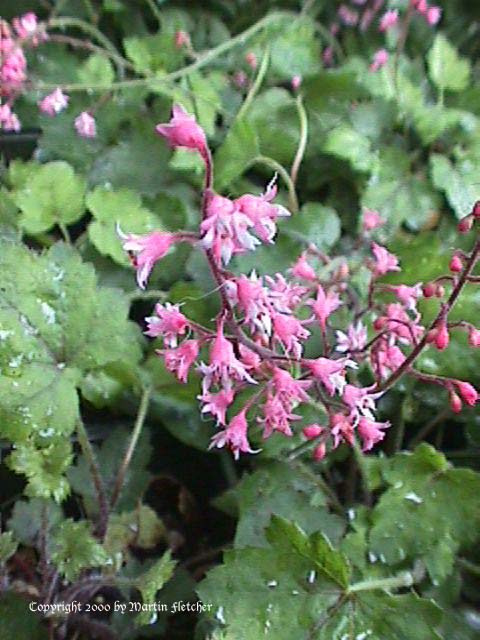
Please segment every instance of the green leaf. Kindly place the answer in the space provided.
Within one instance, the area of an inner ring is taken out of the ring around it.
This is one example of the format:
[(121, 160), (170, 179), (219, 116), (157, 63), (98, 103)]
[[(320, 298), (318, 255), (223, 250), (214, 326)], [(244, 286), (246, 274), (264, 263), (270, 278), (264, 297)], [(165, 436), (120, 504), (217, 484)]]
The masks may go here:
[(289, 165), (292, 161), (297, 148), (300, 135), (298, 117), (293, 96), (287, 90), (276, 87), (262, 92), (252, 103), (248, 112), (248, 116), (258, 136), (260, 150), (263, 155), (274, 159), (282, 164)]
[[(172, 576), (176, 563), (171, 557), (171, 552), (167, 551), (154, 565), (138, 578), (136, 585), (142, 596), (143, 604), (153, 604), (156, 600), (156, 594)], [(138, 615), (136, 622), (139, 626), (151, 623), (152, 617), (152, 612), (144, 611)]]
[(430, 157), (430, 165), (432, 180), (436, 188), (445, 192), (448, 201), (450, 205), (459, 219), (466, 215), (471, 210), (472, 204), (477, 198), (479, 193), (478, 180), (478, 173), (476, 163), (465, 161), (454, 164), (446, 156), (438, 154), (432, 154)]
[(469, 469), (450, 468), (444, 456), (429, 445), (423, 443), (411, 454), (401, 453), (383, 461), (382, 476), (388, 487), (371, 513), (372, 528), (369, 537), (369, 549), (384, 562), (393, 566), (419, 558), (426, 564), (429, 573), (434, 581), (443, 581), (452, 572), (454, 556), (459, 549), (467, 547), (475, 542), (480, 521), (480, 514), (477, 508), (480, 489), (480, 475)]
[(222, 190), (229, 186), (232, 181), (240, 176), (251, 163), (255, 157), (259, 156), (259, 143), (257, 134), (253, 125), (247, 120), (242, 119), (234, 122), (221, 146), (220, 146), (215, 155), (215, 167), (216, 171), (215, 178), (216, 186), (218, 190)]
[(375, 154), (371, 151), (369, 139), (354, 129), (347, 125), (340, 125), (330, 131), (323, 146), (323, 151), (327, 153), (348, 161), (355, 170), (362, 172), (368, 172), (373, 171), (377, 164)]
[(42, 526), (42, 518), (45, 518), (47, 538), (52, 529), (58, 526), (63, 518), (63, 513), (61, 507), (51, 500), (46, 501), (38, 498), (34, 498), (28, 501), (22, 500), (16, 500), (11, 517), (8, 521), (8, 527), (19, 541), (21, 543), (28, 546), (33, 546), (37, 538)]
[(427, 55), (430, 77), (434, 83), (441, 91), (445, 89), (457, 92), (468, 88), (470, 73), (470, 64), (468, 60), (460, 57), (455, 49), (443, 34), (439, 33), (436, 36), (433, 44)]
[(115, 75), (111, 62), (107, 57), (99, 54), (93, 54), (78, 68), (78, 81), (84, 84), (97, 85), (95, 84), (108, 85), (114, 81)]
[(230, 551), (225, 554), (223, 565), (210, 571), (205, 580), (200, 583), (198, 590), (201, 601), (215, 605), (210, 618), (220, 623), (227, 639), (257, 640), (267, 634), (276, 640), (328, 640), (346, 638), (366, 638), (373, 640), (440, 640), (434, 629), (440, 623), (441, 611), (430, 601), (424, 600), (413, 594), (391, 595), (379, 590), (349, 592), (350, 568), (343, 554), (333, 549), (319, 532), (309, 537), (293, 523), (274, 517), (266, 535), (271, 547), (261, 549), (251, 548)]
[(71, 224), (83, 216), (84, 208), (85, 180), (74, 173), (73, 169), (67, 162), (59, 161), (36, 166), (35, 171), (29, 169), (29, 173), (23, 185), (15, 194), (15, 202), (21, 211), (20, 224), (26, 232), (34, 235), (48, 230), (56, 224)]
[(10, 530), (9, 532), (0, 533), (0, 565), (6, 562), (10, 557), (14, 555), (18, 547), (18, 542), (14, 539), (13, 534)]
[(308, 202), (302, 206), (301, 211), (284, 221), (280, 226), (281, 232), (303, 244), (308, 244), (312, 243), (322, 250), (328, 250), (339, 240), (341, 228), (339, 216), (333, 208), (314, 202)]
[(89, 523), (85, 521), (74, 522), (71, 518), (62, 523), (58, 529), (53, 533), (53, 542), (52, 561), (60, 572), (67, 580), (72, 581), (77, 577), (83, 569), (103, 566), (108, 563), (109, 559), (108, 555), (101, 545), (94, 539), (89, 529)]
[(318, 72), (320, 53), (320, 45), (315, 33), (315, 23), (308, 17), (294, 19), (285, 25), (280, 35), (271, 40), (271, 63), (272, 71), (282, 79), (289, 80), (295, 75), (306, 77)]
[(326, 507), (326, 499), (324, 494), (315, 483), (315, 479), (305, 473), (297, 472), (285, 463), (277, 462), (264, 466), (250, 475), (244, 476), (234, 490), (234, 495), (238, 503), (240, 515), (235, 536), (235, 547), (266, 546), (265, 529), (272, 515), (291, 518), (309, 534), (320, 529), (332, 543), (338, 541), (343, 529), (344, 524), (339, 517), (331, 514)]
[(112, 514), (109, 519), (108, 528), (105, 539), (104, 546), (109, 555), (116, 558), (118, 554), (123, 554), (126, 548), (132, 545), (144, 549), (152, 549), (161, 541), (166, 539), (166, 529), (162, 521), (157, 515), (153, 509), (147, 505), (139, 504), (137, 508), (133, 511), (120, 514)]
[(29, 602), (31, 601), (11, 592), (3, 592), (0, 598), (0, 615), (2, 634), (2, 640), (47, 640), (48, 636), (46, 628), (41, 625), (41, 617), (29, 609)]

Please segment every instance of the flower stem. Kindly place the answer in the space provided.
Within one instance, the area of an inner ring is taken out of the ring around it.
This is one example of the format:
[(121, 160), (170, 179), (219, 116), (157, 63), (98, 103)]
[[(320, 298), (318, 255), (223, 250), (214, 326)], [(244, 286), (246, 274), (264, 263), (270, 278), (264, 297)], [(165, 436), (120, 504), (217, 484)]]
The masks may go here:
[(390, 590), (405, 587), (409, 587), (421, 581), (425, 575), (425, 571), (423, 564), (419, 563), (412, 571), (405, 571), (398, 574), (398, 575), (386, 578), (370, 579), (355, 583), (348, 588), (348, 593), (353, 593), (361, 591), (376, 590)]
[(237, 119), (241, 119), (245, 115), (249, 108), (253, 100), (257, 94), (261, 86), (268, 68), (269, 61), (270, 55), (270, 51), (268, 47), (264, 54), (257, 74), (255, 80), (251, 86), (244, 101), (239, 110), (237, 115)]
[(140, 402), (139, 408), (132, 435), (117, 475), (110, 502), (110, 510), (114, 509), (119, 498), (124, 484), (127, 471), (130, 464), (137, 444), (143, 428), (148, 409), (152, 391), (150, 386), (144, 389)]
[(308, 121), (306, 111), (303, 102), (302, 96), (298, 94), (296, 101), (296, 107), (298, 112), (300, 123), (300, 139), (296, 154), (291, 168), (290, 175), (293, 185), (296, 185), (299, 169), (305, 153), (308, 136)]
[(289, 207), (292, 213), (297, 213), (299, 209), (298, 199), (293, 181), (285, 168), (280, 163), (269, 157), (261, 155), (256, 157), (250, 162), (250, 166), (254, 164), (262, 164), (270, 168), (278, 173), (285, 183), (288, 189), (289, 195)]

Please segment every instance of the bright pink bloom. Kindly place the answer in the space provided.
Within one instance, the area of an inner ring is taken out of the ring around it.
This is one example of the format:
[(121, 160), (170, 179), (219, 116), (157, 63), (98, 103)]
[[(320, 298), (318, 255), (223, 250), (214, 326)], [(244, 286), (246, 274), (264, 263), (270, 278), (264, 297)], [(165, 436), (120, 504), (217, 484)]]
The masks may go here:
[(10, 44), (2, 46), (0, 53), (0, 95), (12, 96), (20, 90), (26, 79), (26, 71), (27, 63), (23, 52), (21, 48), (17, 46), (12, 40)]
[(74, 124), (76, 130), (79, 136), (87, 138), (92, 138), (96, 137), (96, 122), (93, 116), (88, 112), (84, 111), (75, 119)]
[(275, 367), (272, 377), (272, 381), (275, 393), (281, 396), (286, 401), (298, 404), (300, 402), (304, 402), (308, 400), (308, 396), (306, 390), (310, 388), (313, 381), (294, 379), (289, 372), (281, 368)]
[(314, 439), (320, 436), (325, 430), (325, 428), (315, 423), (305, 426), (302, 431), (305, 438), (309, 440)]
[(311, 334), (308, 330), (304, 328), (300, 320), (291, 315), (276, 313), (273, 317), (273, 334), (274, 340), (280, 344), (284, 348), (287, 355), (292, 354), (296, 358), (300, 358), (302, 351), (302, 347), (300, 342), (306, 339)]
[(334, 440), (333, 447), (336, 448), (341, 442), (345, 442), (351, 446), (354, 444), (354, 426), (349, 417), (339, 413), (331, 416), (330, 421), (331, 433)]
[(213, 384), (219, 384), (225, 389), (231, 389), (233, 381), (246, 381), (252, 384), (256, 384), (255, 380), (249, 375), (244, 365), (236, 357), (232, 343), (225, 337), (223, 328), (224, 322), (222, 319), (217, 322), (217, 333), (210, 350), (210, 357), (208, 366), (202, 363), (199, 367), (199, 371), (204, 375), (203, 384), (203, 393), (208, 392)]
[(291, 272), (295, 277), (309, 281), (313, 281), (317, 280), (317, 276), (315, 271), (312, 266), (308, 264), (305, 253), (302, 253), (292, 268)]
[(362, 227), (365, 232), (371, 231), (385, 224), (385, 220), (381, 218), (380, 214), (376, 211), (368, 209), (365, 209), (363, 213), (362, 220)]
[(417, 0), (415, 4), (416, 5), (415, 7), (418, 12), (422, 15), (426, 15), (428, 9), (428, 5), (427, 0)]
[(333, 396), (336, 391), (342, 393), (346, 385), (345, 374), (345, 368), (348, 367), (356, 368), (357, 365), (353, 361), (343, 358), (336, 360), (321, 357), (314, 360), (307, 360), (303, 363), (311, 372), (315, 378), (319, 379), (326, 389), (329, 395)]
[(312, 307), (316, 317), (323, 331), (325, 331), (327, 320), (332, 313), (337, 310), (342, 303), (338, 295), (334, 291), (330, 290), (326, 293), (322, 286), (318, 284), (316, 301), (309, 301)]
[(326, 453), (326, 447), (325, 443), (321, 442), (314, 448), (312, 456), (314, 461), (318, 462), (322, 460), (325, 457)]
[(404, 285), (394, 286), (391, 287), (391, 291), (395, 294), (398, 300), (405, 306), (407, 310), (416, 311), (416, 307), (418, 299), (422, 296), (422, 286), (420, 282), (417, 285), (411, 286)]
[(436, 6), (432, 6), (427, 9), (426, 16), (427, 23), (431, 26), (434, 26), (440, 21), (442, 10), (440, 7)]
[(449, 399), (450, 407), (454, 413), (460, 413), (462, 410), (463, 406), (461, 398), (452, 390), (451, 390), (449, 395)]
[(197, 358), (199, 351), (199, 345), (198, 340), (185, 340), (179, 347), (161, 352), (162, 351), (157, 351), (158, 355), (163, 355), (166, 367), (170, 372), (175, 374), (180, 382), (185, 383), (187, 382), (188, 374), (191, 367)]
[(376, 261), (373, 270), (373, 274), (377, 277), (382, 276), (391, 271), (399, 271), (401, 270), (398, 263), (398, 258), (394, 255), (388, 252), (386, 248), (381, 246), (374, 242), (372, 244), (372, 251)]
[(370, 65), (370, 71), (375, 72), (377, 71), (387, 64), (389, 57), (388, 53), (385, 49), (379, 49), (374, 55), (372, 63)]
[(478, 400), (479, 396), (477, 390), (472, 385), (467, 382), (459, 381), (454, 381), (464, 402), (470, 406), (474, 406)]
[(405, 356), (398, 346), (389, 344), (387, 340), (380, 340), (372, 351), (371, 356), (371, 362), (372, 366), (377, 372), (380, 377), (383, 378), (387, 376), (389, 372), (392, 372), (402, 365), (405, 359)]
[(247, 230), (255, 225), (248, 216), (241, 212), (237, 203), (214, 193), (209, 199), (206, 210), (207, 216), (200, 225), (202, 236), (201, 245), (207, 250), (211, 251), (217, 265), (228, 264), (232, 256), (239, 253), (243, 253), (248, 250), (254, 250), (261, 242)]
[(21, 127), (20, 122), (16, 114), (12, 112), (10, 107), (7, 103), (3, 105), (0, 105), (0, 129), (7, 131), (19, 131)]
[(392, 28), (393, 26), (397, 24), (398, 20), (398, 10), (387, 10), (381, 19), (379, 29), (381, 32), (385, 32)]
[(251, 194), (245, 194), (234, 201), (235, 206), (251, 221), (254, 232), (263, 243), (272, 243), (277, 230), (276, 225), (278, 217), (286, 217), (290, 216), (290, 212), (281, 205), (275, 205), (271, 204), (277, 193), (277, 188), (273, 179), (267, 186), (265, 193), (259, 196), (255, 196)]
[(226, 429), (213, 436), (209, 449), (215, 447), (220, 448), (227, 446), (231, 450), (234, 456), (238, 460), (240, 452), (245, 453), (256, 453), (257, 451), (252, 450), (247, 438), (248, 424), (246, 418), (246, 408), (233, 417)]
[(275, 367), (263, 411), (264, 417), (257, 420), (264, 425), (264, 430), (263, 437), (268, 438), (274, 430), (280, 432), (287, 436), (291, 436), (292, 432), (290, 426), (290, 422), (300, 419), (302, 417), (291, 412), (301, 402), (308, 400), (308, 396), (306, 390), (312, 385), (311, 381), (301, 380), (294, 379), (287, 371)]
[(60, 88), (57, 88), (50, 94), (45, 97), (37, 103), (41, 112), (52, 117), (58, 114), (68, 106), (69, 97), (62, 92)]
[(17, 34), (20, 39), (27, 39), (34, 35), (38, 28), (38, 19), (36, 15), (32, 12), (28, 12), (22, 16), (13, 19), (12, 24)]
[(209, 413), (216, 418), (218, 424), (225, 425), (226, 421), (226, 412), (228, 408), (232, 403), (236, 394), (233, 389), (223, 389), (216, 393), (205, 393), (198, 397), (203, 404), (201, 411), (201, 413)]
[(358, 432), (363, 442), (362, 450), (367, 451), (372, 450), (373, 446), (384, 439), (385, 434), (383, 430), (389, 427), (390, 423), (386, 422), (386, 423), (377, 422), (366, 418), (361, 418), (358, 425)]
[(405, 344), (410, 344), (414, 342), (423, 335), (424, 327), (418, 324), (417, 319), (411, 319), (403, 306), (398, 303), (387, 304), (385, 316), (378, 318), (375, 322), (375, 327), (382, 328), (388, 330), (390, 334), (394, 336)]
[(260, 368), (262, 364), (262, 360), (258, 354), (244, 345), (240, 343), (239, 348), (241, 357), (240, 360), (247, 370), (252, 371), (256, 371)]
[(292, 312), (302, 301), (302, 297), (307, 293), (308, 289), (301, 285), (289, 283), (282, 274), (278, 273), (273, 277), (269, 276), (264, 276), (269, 288), (269, 299), (277, 311), (287, 313)]
[(262, 279), (257, 276), (254, 271), (248, 277), (243, 274), (236, 278), (227, 281), (225, 289), (227, 295), (230, 301), (233, 306), (238, 305), (239, 309), (244, 313), (244, 320), (252, 332), (259, 332), (262, 336), (267, 337), (271, 336), (272, 324), (271, 314), (272, 310), (272, 306), (269, 301), (268, 292), (262, 284)]
[(463, 269), (463, 263), (461, 259), (458, 255), (453, 255), (450, 261), (449, 266), (450, 271), (454, 273), (460, 273)]
[(140, 288), (144, 289), (149, 276), (156, 262), (164, 257), (172, 246), (177, 240), (176, 234), (166, 232), (153, 232), (146, 235), (124, 234), (118, 226), (117, 231), (121, 238), (124, 250), (133, 253), (133, 263), (137, 271), (137, 281)]
[(336, 331), (337, 341), (336, 351), (343, 353), (350, 352), (362, 351), (366, 345), (368, 336), (366, 327), (365, 327), (360, 320), (356, 325), (350, 325), (347, 331), (347, 334), (341, 331)]
[(155, 307), (155, 315), (147, 318), (148, 327), (145, 334), (151, 337), (155, 337), (162, 336), (166, 346), (172, 348), (176, 347), (178, 343), (178, 336), (184, 335), (189, 325), (188, 319), (179, 311), (179, 305), (173, 305), (168, 302), (164, 305), (157, 303)]
[(302, 82), (302, 78), (300, 75), (296, 75), (292, 77), (291, 82), (291, 86), (294, 91), (297, 91), (300, 87)]
[(156, 132), (160, 135), (166, 138), (171, 147), (175, 148), (179, 147), (197, 151), (204, 156), (206, 155), (207, 144), (205, 134), (202, 128), (198, 125), (194, 116), (190, 115), (179, 105), (174, 105), (172, 111), (172, 117), (169, 123), (160, 124), (156, 126)]
[(350, 410), (350, 417), (358, 420), (362, 415), (372, 420), (374, 420), (373, 413), (376, 409), (376, 401), (382, 394), (381, 392), (374, 394), (370, 393), (373, 387), (367, 387), (363, 388), (348, 384), (344, 387), (342, 398), (344, 402)]

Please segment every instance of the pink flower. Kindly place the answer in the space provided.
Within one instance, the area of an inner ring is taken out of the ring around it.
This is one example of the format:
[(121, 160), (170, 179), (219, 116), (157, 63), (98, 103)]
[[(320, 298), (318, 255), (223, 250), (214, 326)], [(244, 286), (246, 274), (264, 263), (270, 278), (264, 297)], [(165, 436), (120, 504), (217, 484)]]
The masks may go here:
[(355, 26), (358, 22), (359, 16), (357, 11), (351, 9), (345, 5), (341, 5), (338, 10), (338, 16), (341, 22), (346, 26)]
[(273, 180), (267, 187), (265, 193), (259, 196), (255, 196), (251, 194), (246, 194), (235, 200), (234, 202), (239, 211), (246, 215), (251, 222), (255, 233), (262, 242), (267, 243), (272, 243), (277, 230), (276, 226), (276, 222), (279, 217), (286, 217), (290, 216), (290, 212), (282, 206), (270, 204), (275, 197), (277, 192), (277, 188)]
[(427, 23), (431, 26), (434, 26), (440, 21), (441, 17), (442, 10), (440, 7), (436, 6), (432, 6), (427, 9), (426, 16)]
[(362, 451), (368, 451), (372, 449), (374, 445), (383, 440), (385, 435), (383, 430), (389, 427), (390, 423), (386, 422), (386, 423), (377, 422), (366, 418), (361, 418), (358, 425), (358, 432), (363, 442)]
[(397, 24), (398, 20), (398, 10), (387, 10), (381, 19), (379, 29), (382, 33), (383, 32), (387, 31)]
[(326, 46), (322, 52), (322, 60), (325, 66), (330, 66), (333, 64), (334, 56), (334, 50), (332, 46)]
[(316, 423), (305, 426), (302, 430), (303, 434), (307, 440), (311, 440), (316, 438), (320, 436), (325, 430), (325, 428), (321, 426)]
[(12, 112), (10, 107), (7, 103), (3, 105), (0, 105), (0, 128), (6, 131), (19, 131), (21, 127), (20, 122), (16, 114)]
[(124, 234), (118, 226), (117, 231), (121, 238), (124, 250), (132, 252), (133, 256), (132, 260), (134, 265), (137, 270), (137, 281), (140, 288), (144, 289), (149, 276), (156, 262), (165, 256), (177, 239), (176, 234), (165, 232), (153, 232), (146, 235)]
[(276, 394), (280, 395), (285, 401), (297, 403), (308, 401), (308, 397), (306, 390), (310, 388), (313, 381), (294, 379), (289, 372), (281, 368), (275, 367), (272, 377), (273, 386)]
[(157, 351), (158, 355), (163, 355), (166, 367), (170, 372), (175, 374), (180, 382), (185, 383), (187, 382), (188, 374), (191, 367), (197, 358), (199, 350), (199, 345), (198, 340), (185, 340), (179, 347), (161, 352)]
[(88, 111), (84, 111), (75, 119), (74, 124), (76, 130), (79, 136), (87, 138), (92, 138), (96, 137), (96, 123), (94, 118)]
[(301, 341), (306, 339), (311, 334), (308, 330), (304, 328), (302, 324), (298, 319), (291, 315), (276, 313), (273, 317), (273, 336), (275, 341), (279, 343), (284, 348), (287, 355), (292, 354), (296, 359), (301, 356), (302, 350)]
[(365, 209), (363, 213), (362, 223), (362, 227), (365, 232), (371, 231), (385, 224), (385, 220), (381, 218), (380, 214), (376, 211), (368, 209)]
[(325, 457), (326, 453), (326, 446), (324, 442), (322, 442), (317, 445), (313, 451), (312, 457), (315, 462), (320, 462)]
[(385, 49), (381, 49), (374, 53), (372, 64), (370, 66), (370, 71), (375, 72), (377, 71), (387, 64), (389, 57), (388, 53)]
[(248, 79), (246, 73), (242, 70), (236, 71), (233, 77), (233, 82), (237, 88), (241, 88), (245, 87), (248, 81)]
[(274, 430), (280, 432), (287, 436), (291, 436), (292, 432), (290, 426), (291, 421), (299, 420), (300, 416), (292, 413), (293, 409), (300, 403), (309, 400), (306, 391), (311, 385), (312, 381), (294, 379), (287, 371), (276, 367), (273, 372), (272, 380), (269, 384), (269, 388), (266, 401), (263, 410), (264, 417), (257, 420), (264, 425), (264, 432), (263, 437), (268, 438)]
[(471, 327), (469, 331), (468, 341), (470, 345), (471, 346), (475, 348), (480, 347), (480, 330), (476, 329), (475, 327)]
[(179, 49), (185, 46), (190, 46), (191, 43), (189, 34), (184, 31), (180, 30), (175, 33), (175, 39), (174, 37), (176, 49)]
[(423, 295), (422, 287), (422, 283), (418, 283), (417, 285), (411, 286), (404, 285), (394, 286), (391, 287), (391, 291), (395, 294), (398, 300), (405, 306), (407, 310), (416, 311), (417, 307), (416, 307), (418, 299)]
[(148, 327), (145, 334), (151, 337), (155, 337), (162, 336), (166, 346), (172, 348), (177, 347), (178, 341), (177, 336), (184, 335), (189, 325), (188, 319), (179, 311), (179, 305), (173, 305), (168, 302), (164, 306), (158, 302), (155, 307), (155, 315), (147, 318)]
[(316, 301), (309, 301), (312, 307), (316, 317), (323, 331), (325, 331), (326, 326), (326, 322), (330, 315), (341, 306), (342, 302), (337, 294), (331, 290), (326, 293), (322, 286), (318, 284)]
[(367, 341), (367, 330), (360, 320), (356, 325), (350, 325), (347, 331), (347, 334), (341, 331), (336, 331), (337, 341), (336, 351), (343, 353), (350, 352), (362, 351), (366, 345)]
[(244, 320), (252, 332), (257, 332), (266, 337), (271, 336), (272, 324), (271, 314), (272, 310), (272, 306), (269, 301), (268, 290), (262, 285), (262, 279), (257, 276), (254, 271), (248, 277), (243, 274), (236, 278), (227, 281), (225, 288), (226, 293), (230, 301), (233, 306), (237, 305), (244, 314)]
[(247, 370), (251, 370), (256, 371), (261, 367), (262, 361), (259, 355), (255, 352), (244, 345), (240, 343), (239, 348), (241, 357), (240, 360)]
[(381, 339), (371, 353), (371, 360), (372, 366), (381, 378), (387, 377), (388, 372), (392, 372), (402, 365), (405, 359), (405, 356), (398, 346), (389, 344), (387, 340)]
[(41, 112), (52, 117), (58, 114), (68, 106), (69, 97), (62, 92), (60, 88), (56, 88), (53, 92), (42, 99), (38, 104)]
[(297, 91), (300, 87), (302, 82), (302, 78), (300, 75), (296, 75), (292, 77), (291, 82), (291, 86), (294, 91)]
[(470, 384), (466, 382), (460, 381), (454, 381), (464, 402), (470, 406), (475, 406), (476, 402), (478, 401), (479, 397), (477, 390)]
[(295, 277), (309, 281), (313, 281), (317, 280), (317, 276), (315, 270), (308, 263), (304, 252), (297, 260), (293, 267), (292, 266), (291, 272)]
[(326, 389), (329, 395), (333, 396), (336, 391), (342, 393), (346, 383), (345, 376), (345, 368), (348, 367), (356, 368), (357, 365), (352, 361), (344, 358), (336, 360), (321, 357), (314, 360), (306, 360), (304, 364), (311, 372), (315, 378), (319, 379)]
[(382, 276), (391, 271), (399, 271), (401, 270), (398, 263), (398, 258), (394, 255), (388, 252), (387, 249), (373, 242), (372, 245), (372, 249), (376, 262), (373, 269), (373, 274), (377, 277)]
[(387, 305), (386, 311), (386, 315), (377, 319), (374, 324), (375, 328), (381, 328), (386, 329), (403, 343), (406, 344), (414, 343), (423, 333), (424, 327), (418, 324), (417, 319), (413, 320), (409, 317), (403, 306), (397, 303), (392, 303)]
[(427, 0), (416, 0), (415, 5), (416, 10), (422, 15), (426, 15), (428, 9), (428, 5)]
[(29, 12), (20, 17), (13, 19), (12, 24), (18, 36), (21, 40), (32, 38), (32, 44), (37, 45), (40, 40), (45, 40), (47, 37), (45, 33), (37, 33), (39, 26), (37, 17), (33, 12)]
[(350, 410), (350, 417), (358, 420), (362, 415), (372, 420), (374, 420), (373, 413), (376, 409), (376, 401), (382, 394), (381, 392), (373, 394), (369, 392), (374, 388), (372, 387), (361, 388), (350, 384), (347, 384), (344, 388), (342, 398), (344, 402)]
[(257, 57), (256, 57), (255, 53), (251, 52), (248, 52), (245, 57), (246, 63), (250, 66), (252, 70), (256, 69), (258, 65)]
[(269, 287), (270, 300), (277, 311), (287, 313), (291, 312), (302, 302), (302, 298), (308, 290), (303, 286), (296, 284), (292, 284), (286, 281), (285, 277), (278, 272), (275, 277), (265, 276), (265, 279)]
[(194, 116), (190, 115), (179, 105), (174, 105), (172, 111), (173, 115), (169, 123), (160, 124), (156, 126), (156, 132), (160, 135), (166, 138), (171, 147), (175, 148), (179, 147), (198, 151), (202, 156), (206, 155), (207, 144), (205, 134), (202, 128), (198, 125)]
[(235, 393), (232, 389), (223, 389), (216, 393), (205, 393), (197, 397), (203, 403), (204, 403), (200, 413), (209, 413), (216, 418), (218, 424), (225, 425), (226, 421), (226, 412), (228, 408), (232, 403), (234, 399)]
[(240, 452), (245, 453), (256, 453), (257, 451), (252, 450), (249, 444), (247, 437), (248, 426), (246, 418), (246, 408), (233, 417), (226, 429), (213, 436), (209, 449), (214, 447), (221, 448), (225, 446), (229, 447), (233, 453), (236, 460), (238, 460)]
[(354, 426), (348, 416), (339, 413), (331, 416), (330, 421), (331, 433), (334, 440), (333, 447), (336, 448), (341, 442), (345, 442), (351, 446), (354, 444)]
[(206, 209), (207, 215), (200, 225), (202, 236), (201, 244), (206, 250), (211, 251), (216, 264), (220, 266), (222, 262), (228, 264), (232, 256), (239, 253), (243, 253), (248, 250), (254, 250), (261, 242), (248, 231), (254, 224), (248, 216), (241, 212), (236, 202), (213, 193), (209, 199)]
[(16, 46), (14, 42), (7, 39), (7, 44), (0, 49), (0, 95), (12, 96), (21, 89), (22, 85), (26, 79), (26, 71), (27, 63), (23, 52), (21, 48)]
[(256, 384), (255, 380), (249, 375), (244, 365), (236, 358), (233, 346), (229, 340), (225, 338), (223, 328), (224, 322), (223, 319), (217, 321), (217, 334), (210, 350), (210, 354), (209, 365), (201, 364), (198, 370), (204, 375), (203, 384), (203, 393), (208, 392), (212, 384), (219, 384), (225, 389), (230, 389), (233, 381), (246, 381), (252, 384)]

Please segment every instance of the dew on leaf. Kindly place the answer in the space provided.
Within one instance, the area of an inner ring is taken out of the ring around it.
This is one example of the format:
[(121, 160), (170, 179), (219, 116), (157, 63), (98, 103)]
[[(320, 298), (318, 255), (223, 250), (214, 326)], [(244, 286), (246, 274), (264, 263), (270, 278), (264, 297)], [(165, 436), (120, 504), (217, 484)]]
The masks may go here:
[(421, 504), (423, 503), (423, 499), (414, 492), (410, 492), (404, 496), (405, 499), (413, 502), (416, 504)]
[(316, 578), (316, 574), (315, 570), (311, 570), (308, 575), (307, 580), (309, 584), (313, 584)]

